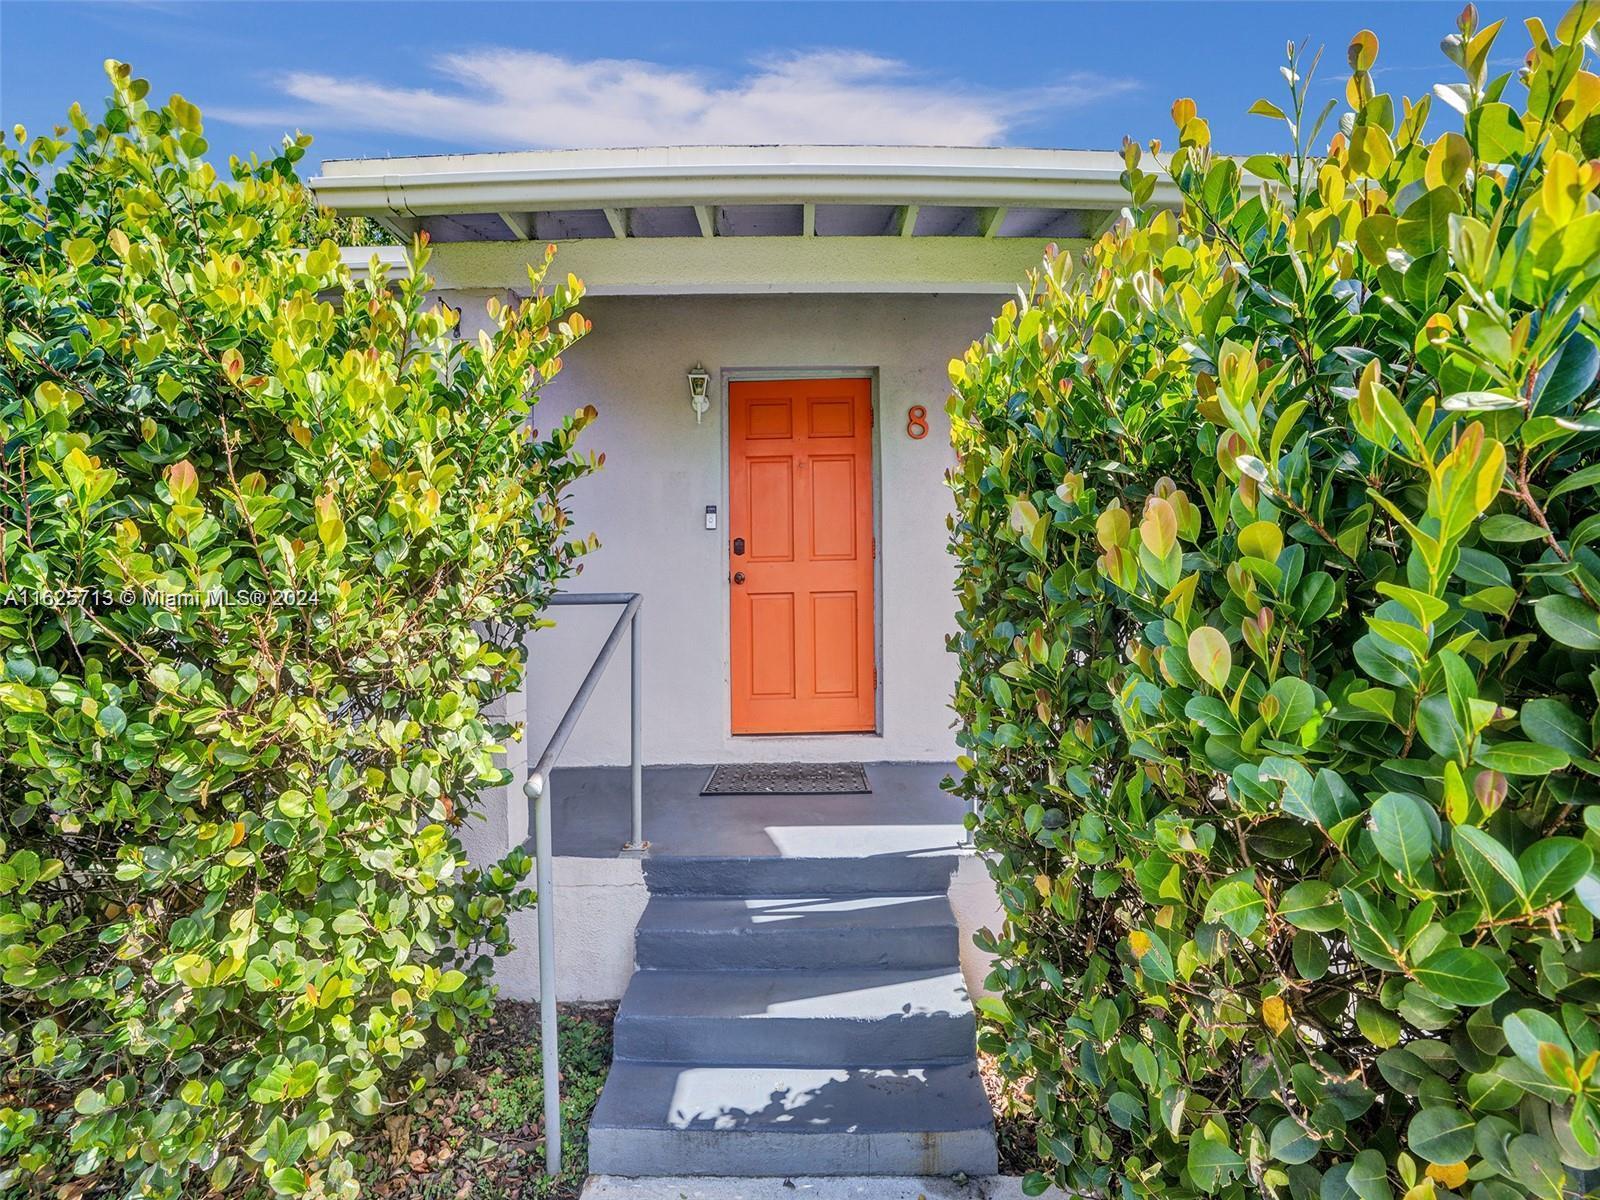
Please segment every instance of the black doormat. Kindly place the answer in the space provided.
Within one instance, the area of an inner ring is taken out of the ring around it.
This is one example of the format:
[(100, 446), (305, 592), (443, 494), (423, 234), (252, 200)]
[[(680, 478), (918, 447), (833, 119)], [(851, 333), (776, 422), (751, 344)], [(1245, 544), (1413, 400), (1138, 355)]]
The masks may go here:
[(702, 790), (701, 795), (830, 794), (870, 794), (865, 768), (861, 763), (760, 763), (721, 765), (715, 767)]

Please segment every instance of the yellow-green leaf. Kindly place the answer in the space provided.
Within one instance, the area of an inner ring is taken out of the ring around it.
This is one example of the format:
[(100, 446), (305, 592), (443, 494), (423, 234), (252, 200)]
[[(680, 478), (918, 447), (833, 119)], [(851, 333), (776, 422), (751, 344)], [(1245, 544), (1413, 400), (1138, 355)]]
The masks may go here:
[(1189, 634), (1187, 649), (1190, 662), (1197, 674), (1215, 689), (1222, 692), (1226, 687), (1232, 664), (1231, 651), (1225, 636), (1216, 628), (1209, 626), (1200, 626)]
[(1237, 541), (1240, 554), (1263, 559), (1269, 562), (1275, 562), (1283, 548), (1284, 540), (1282, 532), (1273, 521), (1255, 521), (1240, 530)]

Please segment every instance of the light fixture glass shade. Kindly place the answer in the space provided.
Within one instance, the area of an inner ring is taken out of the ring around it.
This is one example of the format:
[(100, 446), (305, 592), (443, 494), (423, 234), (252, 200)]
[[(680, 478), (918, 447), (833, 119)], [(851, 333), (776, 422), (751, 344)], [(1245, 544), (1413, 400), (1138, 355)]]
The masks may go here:
[(710, 374), (701, 364), (697, 364), (687, 372), (691, 406), (695, 413), (697, 424), (701, 423), (704, 415), (710, 408), (709, 392)]

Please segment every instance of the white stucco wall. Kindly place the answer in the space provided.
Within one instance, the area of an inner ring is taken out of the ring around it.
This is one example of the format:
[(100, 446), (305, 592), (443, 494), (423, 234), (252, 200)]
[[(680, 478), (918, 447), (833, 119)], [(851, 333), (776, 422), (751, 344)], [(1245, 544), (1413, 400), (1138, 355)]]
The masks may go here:
[[(566, 356), (564, 373), (544, 389), (539, 412), (543, 421), (592, 402), (601, 413), (585, 444), (606, 454), (605, 469), (575, 488), (572, 505), (578, 530), (597, 532), (602, 543), (569, 591), (643, 591), (644, 753), (646, 763), (797, 760), (949, 761), (955, 752), (948, 702), (956, 669), (943, 641), (954, 630), (953, 567), (944, 549), (950, 500), (943, 475), (953, 461), (944, 406), (948, 391), (947, 362), (984, 331), (1001, 300), (993, 296), (785, 295), (591, 298), (582, 307), (596, 329)], [(729, 735), (726, 435), (724, 422), (728, 379), (747, 371), (873, 374), (876, 392), (880, 724), (878, 734), (780, 738)], [(615, 609), (554, 610), (560, 627), (536, 634), (529, 680), (529, 746), (541, 749), (613, 622)], [(570, 765), (617, 764), (627, 758), (627, 668), (624, 655), (614, 663), (562, 758)], [(698, 426), (689, 407), (685, 371), (698, 360), (715, 376), (713, 407)], [(472, 337), (483, 320), (484, 292), (445, 293), (462, 310), (463, 330)], [(906, 436), (906, 412), (911, 404), (926, 407), (929, 433), (922, 441)], [(718, 506), (719, 530), (704, 529), (706, 506)]]
[[(561, 1001), (615, 1001), (621, 998), (634, 971), (634, 931), (649, 898), (640, 859), (557, 857), (553, 862), (557, 997)], [(531, 910), (513, 915), (510, 920), (514, 950), (495, 964), (495, 980), (503, 996), (523, 1000), (538, 999), (539, 961), (537, 915)]]
[(993, 965), (993, 958), (974, 944), (973, 937), (982, 928), (998, 933), (1004, 918), (1004, 910), (984, 859), (974, 853), (962, 857), (953, 876), (948, 896), (959, 929), (960, 959), (963, 978), (972, 997), (995, 994), (983, 984)]

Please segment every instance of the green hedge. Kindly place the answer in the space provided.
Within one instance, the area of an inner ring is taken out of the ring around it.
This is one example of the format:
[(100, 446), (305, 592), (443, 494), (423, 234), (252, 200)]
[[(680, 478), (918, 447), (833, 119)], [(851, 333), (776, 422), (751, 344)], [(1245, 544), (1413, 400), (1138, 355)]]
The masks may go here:
[(422, 274), (354, 281), (332, 241), (297, 249), (308, 197), (293, 173), (309, 139), (290, 140), (272, 161), (235, 162), (227, 182), (209, 167), (199, 113), (179, 96), (153, 107), (145, 81), (110, 63), (114, 97), (98, 123), (73, 109), (69, 134), (0, 144), (0, 434), (3, 438), (0, 729), (0, 1190), (54, 1195), (355, 1194), (352, 1133), (461, 1060), (463, 1023), (488, 1013), (493, 956), (509, 948), (507, 913), (531, 903), (520, 849), (486, 870), (469, 869), (456, 830), (475, 813), (478, 790), (507, 776), (493, 755), (512, 730), (485, 711), (521, 679), (520, 637), (589, 543), (571, 536), (562, 495), (592, 464), (573, 444), (593, 410), (531, 432), (525, 417), (567, 347), (585, 331), (576, 279), (545, 290), (540, 265), (529, 274), (533, 299), (493, 310), (490, 333), (459, 343)]
[(1536, 22), (1521, 79), (1492, 75), (1499, 23), (1481, 30), (1470, 7), (1444, 47), (1465, 78), (1413, 103), (1375, 91), (1376, 38), (1356, 36), (1343, 117), (1307, 110), (1311, 65), (1291, 51), (1289, 98), (1251, 109), (1288, 127), (1288, 152), (1237, 162), (1217, 154), (1191, 100), (1173, 106), (1179, 145), (1165, 160), (1182, 212), (1162, 211), (1140, 147), (1124, 147), (1130, 212), (1077, 262), (1053, 253), (980, 343), (951, 365), (959, 592), (963, 779), (1005, 908), (1003, 927), (978, 939), (998, 957), (982, 1037), (1037, 1108), (1042, 1169), (1027, 1182), (1151, 1197), (1285, 1195), (1322, 1200), (1576, 1195), (1600, 1160), (1599, 724), (1600, 342), (1600, 79), (1583, 67), (1600, 6), (1588, 2), (1549, 31)]

